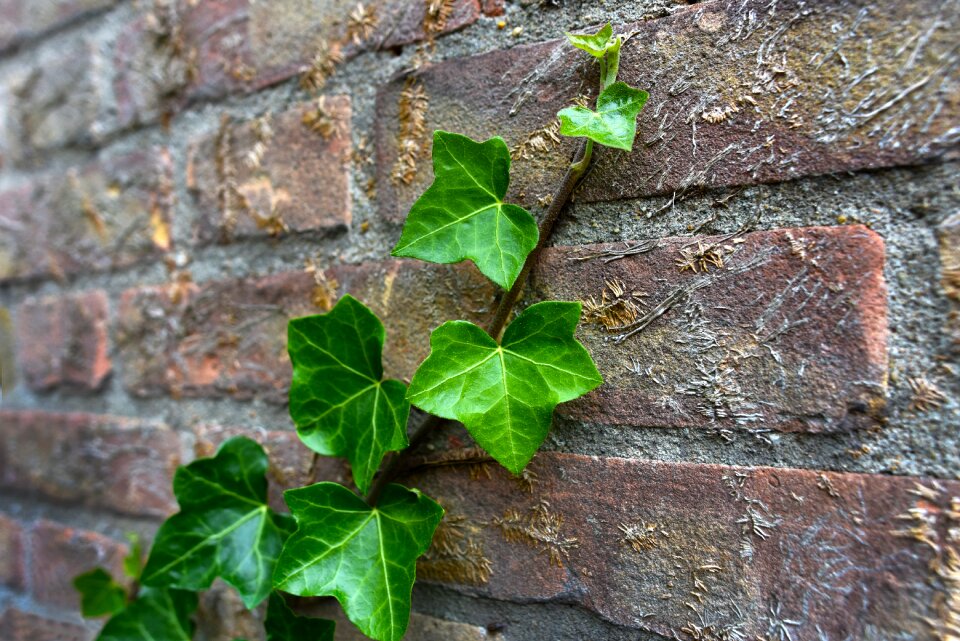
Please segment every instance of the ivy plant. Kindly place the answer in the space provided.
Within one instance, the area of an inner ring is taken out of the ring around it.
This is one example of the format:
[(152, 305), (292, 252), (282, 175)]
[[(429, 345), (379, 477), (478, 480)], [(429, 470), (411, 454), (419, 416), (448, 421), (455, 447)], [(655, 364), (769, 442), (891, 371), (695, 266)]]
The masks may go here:
[[(457, 319), (444, 323), (430, 335), (430, 352), (408, 384), (384, 377), (382, 354), (387, 334), (382, 321), (362, 302), (345, 294), (329, 312), (289, 321), (288, 348), (293, 370), (288, 407), (302, 443), (318, 455), (344, 457), (351, 465), (355, 489), (325, 481), (284, 492), (290, 515), (274, 511), (267, 503), (267, 455), (257, 443), (243, 436), (225, 441), (213, 457), (200, 459), (178, 469), (173, 483), (180, 510), (161, 525), (142, 570), (138, 543), (124, 564), (130, 589), (99, 567), (75, 579), (85, 617), (110, 616), (98, 641), (191, 641), (198, 592), (219, 578), (232, 587), (249, 609), (267, 601), (264, 633), (267, 641), (331, 641), (334, 623), (293, 613), (284, 595), (336, 597), (347, 616), (365, 635), (378, 641), (399, 641), (409, 623), (417, 559), (426, 552), (444, 512), (436, 500), (396, 482), (403, 457), (444, 420), (460, 420), (481, 448), (513, 474), (521, 474), (549, 432), (555, 407), (589, 392), (603, 382), (592, 359), (574, 335), (581, 311), (579, 303), (554, 301), (537, 302), (516, 315), (513, 310), (529, 273), (565, 204), (590, 165), (594, 144), (630, 151), (636, 134), (636, 119), (648, 94), (616, 80), (622, 41), (608, 24), (594, 34), (566, 34), (570, 42), (599, 61), (601, 84), (595, 110), (578, 105), (560, 111), (561, 134), (584, 139), (539, 224), (526, 209), (504, 201), (510, 182), (510, 152), (501, 137), (479, 142), (458, 134), (436, 130), (433, 140), (434, 181), (413, 205), (392, 255), (438, 263), (471, 262), (503, 291), (487, 328)], [(412, 426), (411, 404), (432, 416)]]

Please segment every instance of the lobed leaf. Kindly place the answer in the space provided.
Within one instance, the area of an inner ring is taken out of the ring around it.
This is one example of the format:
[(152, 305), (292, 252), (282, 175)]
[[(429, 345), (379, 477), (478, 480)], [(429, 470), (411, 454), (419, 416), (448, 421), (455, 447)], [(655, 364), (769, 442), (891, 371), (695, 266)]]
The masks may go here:
[(289, 608), (284, 599), (279, 593), (273, 592), (269, 599), (265, 623), (266, 641), (334, 641), (335, 622), (329, 620), (317, 618), (298, 616)]
[[(611, 24), (607, 23), (595, 34), (579, 34), (565, 33), (568, 40), (573, 46), (582, 50), (597, 58), (602, 58), (610, 45), (613, 32)], [(615, 46), (619, 47), (619, 43)]]
[(565, 136), (578, 137), (586, 137), (606, 146), (630, 151), (636, 134), (636, 119), (648, 97), (647, 92), (633, 88), (622, 82), (617, 82), (602, 91), (597, 101), (597, 112), (582, 106), (567, 107), (558, 113), (561, 123), (560, 133)]
[(414, 204), (408, 216), (399, 241), (392, 252), (393, 256), (410, 257), (437, 263), (453, 263), (471, 259), (483, 274), (505, 289), (509, 289), (519, 274), (527, 256), (536, 246), (539, 236), (536, 222), (526, 209), (503, 201), (509, 185), (510, 153), (504, 141), (498, 136), (481, 143), (459, 134), (435, 131), (433, 147), (434, 182)]
[(288, 491), (283, 495), (299, 527), (284, 546), (274, 574), (274, 584), (277, 589), (301, 596), (334, 596), (342, 605), (348, 618), (367, 636), (380, 641), (397, 641), (403, 637), (409, 621), (411, 593), (415, 577), (415, 561), (429, 546), (444, 511), (436, 502), (418, 491), (392, 484), (385, 488), (375, 508), (371, 507), (343, 486), (333, 483), (320, 483)]
[(322, 455), (346, 457), (350, 461), (355, 482), (362, 492), (366, 493), (386, 452), (404, 449), (408, 444), (406, 432), (409, 403), (405, 398), (406, 386), (398, 380), (382, 380), (383, 372), (381, 358), (385, 335), (383, 324), (374, 313), (353, 297), (345, 295), (329, 313), (294, 319), (288, 324), (288, 348), (293, 367), (293, 377), (289, 397), (289, 409), (301, 440), (314, 451)]
[(452, 321), (443, 324), (431, 334), (431, 352), (415, 373), (408, 391), (408, 398), (421, 409), (442, 417), (461, 421), (481, 447), (514, 474), (520, 473), (536, 452), (549, 431), (555, 406), (583, 395), (603, 382), (587, 350), (575, 340), (574, 333), (580, 314), (580, 304), (549, 301), (530, 306), (509, 325), (499, 346), (481, 327), (465, 321)]
[(194, 626), (190, 618), (199, 603), (196, 593), (185, 591), (148, 588), (143, 588), (138, 599), (108, 621), (96, 641), (192, 641)]
[(90, 618), (117, 614), (126, 607), (127, 595), (125, 588), (117, 583), (107, 571), (99, 567), (74, 578), (73, 583), (74, 588), (81, 594), (81, 615)]
[(160, 527), (141, 578), (143, 584), (156, 587), (172, 587), (193, 590), (207, 589), (218, 576), (237, 589), (245, 605), (252, 609), (271, 592), (270, 578), (282, 546), (293, 527), (290, 516), (275, 513), (266, 505), (268, 457), (257, 443), (245, 437), (236, 437), (224, 442), (214, 457), (201, 459), (178, 469), (174, 481), (174, 491), (181, 509)]

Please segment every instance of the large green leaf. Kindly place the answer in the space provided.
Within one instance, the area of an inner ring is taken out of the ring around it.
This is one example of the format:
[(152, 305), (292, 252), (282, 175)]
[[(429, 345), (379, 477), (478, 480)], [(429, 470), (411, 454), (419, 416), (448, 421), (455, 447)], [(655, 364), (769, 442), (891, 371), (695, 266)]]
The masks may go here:
[(294, 319), (288, 324), (288, 347), (293, 367), (289, 406), (291, 416), (304, 443), (319, 454), (349, 458), (357, 486), (365, 493), (386, 452), (403, 449), (408, 445), (406, 431), (409, 403), (405, 398), (406, 386), (397, 380), (382, 380), (383, 372), (381, 358), (385, 334), (383, 325), (373, 312), (354, 298), (348, 295), (343, 297), (329, 313)]
[(142, 588), (138, 599), (108, 621), (96, 641), (192, 641), (194, 627), (190, 617), (197, 607), (198, 601), (196, 594), (188, 591)]
[(265, 623), (266, 641), (334, 641), (335, 622), (324, 619), (298, 616), (290, 609), (281, 595), (275, 592), (270, 595)]
[(517, 277), (527, 256), (536, 245), (539, 237), (536, 223), (531, 215), (521, 207), (503, 202), (509, 184), (510, 154), (505, 142), (499, 136), (480, 143), (458, 134), (435, 131), (433, 146), (434, 182), (416, 202), (409, 213), (400, 239), (392, 253), (396, 256), (417, 258), (435, 263), (451, 263), (471, 259), (483, 274), (504, 288), (509, 288)]
[(115, 582), (111, 575), (102, 568), (97, 568), (74, 578), (73, 585), (80, 594), (81, 598), (81, 612), (84, 617), (97, 617), (115, 614), (123, 610), (126, 605), (127, 595), (124, 587)]
[(555, 406), (583, 395), (603, 382), (589, 354), (573, 337), (580, 314), (580, 303), (552, 302), (537, 303), (525, 310), (507, 329), (499, 346), (485, 331), (469, 322), (454, 321), (443, 324), (431, 334), (431, 353), (414, 374), (407, 397), (421, 409), (442, 417), (461, 421), (478, 443), (495, 459), (515, 474), (521, 472), (543, 442), (550, 427)]
[(643, 107), (648, 97), (647, 92), (633, 88), (623, 82), (616, 82), (602, 91), (597, 101), (597, 112), (581, 106), (568, 107), (557, 114), (561, 121), (560, 133), (565, 136), (578, 137), (586, 137), (606, 146), (630, 151), (636, 134), (636, 117)]
[(208, 588), (217, 576), (236, 588), (246, 606), (252, 608), (262, 601), (271, 591), (270, 578), (284, 541), (294, 527), (290, 516), (274, 513), (266, 504), (268, 460), (263, 450), (256, 442), (244, 437), (235, 437), (225, 442), (213, 458), (201, 459), (177, 470), (173, 487), (181, 509), (160, 527), (141, 578), (144, 585), (199, 590)]
[(434, 501), (418, 491), (392, 484), (385, 488), (374, 509), (343, 486), (333, 483), (319, 483), (285, 492), (285, 499), (298, 524), (298, 528), (285, 545), (275, 570), (274, 581), (276, 589), (302, 596), (334, 596), (343, 606), (347, 616), (364, 634), (379, 641), (395, 641), (403, 637), (409, 621), (411, 592), (415, 577), (415, 561), (429, 547), (435, 529), (443, 514), (443, 509)]
[(565, 33), (566, 37), (571, 44), (597, 58), (602, 58), (610, 45), (613, 31), (610, 23), (608, 23), (595, 34), (579, 34)]

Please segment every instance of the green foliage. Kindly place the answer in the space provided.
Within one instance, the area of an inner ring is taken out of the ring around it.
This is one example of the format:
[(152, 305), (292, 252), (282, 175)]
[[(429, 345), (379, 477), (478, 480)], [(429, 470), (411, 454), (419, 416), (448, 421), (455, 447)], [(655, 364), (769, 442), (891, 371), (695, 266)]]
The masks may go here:
[(279, 593), (273, 592), (270, 596), (265, 623), (266, 641), (334, 641), (335, 623), (326, 619), (296, 616)]
[(483, 274), (502, 287), (510, 289), (519, 274), (528, 255), (537, 244), (539, 233), (533, 217), (521, 207), (502, 202), (509, 186), (510, 153), (505, 143), (499, 136), (480, 143), (458, 134), (435, 131), (433, 147), (434, 182), (412, 207), (393, 255), (417, 258), (434, 263), (451, 263), (471, 259)]
[(414, 375), (408, 393), (410, 401), (425, 411), (447, 418), (460, 420), (478, 443), (511, 472), (518, 474), (534, 455), (548, 432), (555, 406), (583, 395), (601, 384), (602, 380), (588, 352), (573, 337), (580, 314), (580, 303), (542, 302), (528, 308), (507, 328), (500, 346), (482, 329), (466, 321), (450, 321), (437, 328), (431, 336), (431, 353)]
[(123, 560), (123, 571), (126, 576), (134, 580), (139, 580), (142, 570), (142, 560), (143, 550), (139, 535), (134, 532), (127, 533), (127, 538), (130, 544), (130, 549), (128, 554)]
[(443, 515), (443, 509), (433, 500), (418, 491), (393, 484), (385, 488), (375, 508), (371, 507), (343, 486), (333, 483), (320, 483), (285, 492), (285, 499), (299, 527), (285, 545), (274, 574), (274, 584), (277, 589), (301, 596), (334, 596), (343, 605), (346, 615), (366, 635), (379, 641), (397, 641), (403, 637), (409, 620), (411, 592), (415, 577), (415, 561), (429, 547), (436, 527)]
[(611, 24), (607, 23), (595, 34), (577, 34), (567, 33), (565, 34), (568, 40), (573, 46), (582, 50), (596, 58), (603, 58), (609, 50), (614, 50), (619, 51), (621, 40), (619, 37), (612, 40), (613, 33)]
[(275, 513), (266, 505), (268, 460), (263, 450), (256, 442), (244, 437), (235, 437), (225, 442), (213, 458), (201, 459), (178, 469), (174, 481), (174, 490), (181, 509), (160, 527), (142, 577), (144, 585), (197, 590), (208, 588), (217, 576), (236, 588), (247, 607), (254, 607), (268, 595), (271, 589), (269, 579), (284, 541), (294, 526), (289, 516)]
[(598, 98), (596, 111), (580, 106), (571, 107), (561, 110), (558, 114), (561, 121), (560, 133), (566, 136), (577, 137), (585, 137), (606, 146), (630, 151), (636, 134), (636, 118), (648, 98), (647, 92), (633, 88), (622, 82), (617, 82), (602, 91)]
[(147, 588), (142, 590), (139, 598), (131, 603), (122, 611), (108, 621), (96, 641), (192, 641), (194, 627), (190, 617), (197, 607), (198, 599), (196, 593), (185, 591)]
[(407, 446), (406, 424), (409, 412), (405, 384), (395, 380), (384, 380), (381, 359), (385, 333), (382, 323), (366, 306), (347, 294), (329, 313), (294, 319), (288, 324), (288, 348), (293, 368), (293, 376), (289, 398), (290, 413), (304, 443), (318, 454), (345, 457), (350, 461), (355, 482), (362, 492), (367, 492), (373, 477), (387, 451), (400, 450)]
[(110, 574), (102, 568), (99, 567), (73, 578), (73, 587), (81, 594), (81, 612), (83, 616), (88, 618), (113, 615), (121, 611), (126, 607), (127, 595), (124, 587), (115, 582)]

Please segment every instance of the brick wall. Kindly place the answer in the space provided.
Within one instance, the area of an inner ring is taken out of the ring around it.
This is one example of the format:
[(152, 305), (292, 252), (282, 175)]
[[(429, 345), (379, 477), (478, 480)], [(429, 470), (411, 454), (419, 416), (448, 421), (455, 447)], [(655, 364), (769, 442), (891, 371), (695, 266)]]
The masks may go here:
[[(960, 7), (955, 0), (750, 0), (599, 2), (512, 0), (448, 0), (439, 19), (424, 0), (369, 0), (360, 7), (376, 20), (358, 23), (355, 0), (50, 0), (0, 0), (0, 638), (15, 640), (94, 639), (98, 624), (81, 620), (69, 578), (95, 565), (117, 566), (131, 530), (147, 537), (176, 506), (169, 487), (173, 471), (235, 433), (251, 435), (270, 449), (273, 493), (307, 481), (312, 456), (298, 443), (284, 405), (291, 370), (284, 346), (287, 318), (326, 310), (337, 296), (350, 291), (387, 322), (387, 374), (408, 378), (428, 350), (428, 331), (449, 318), (486, 319), (494, 289), (471, 265), (437, 266), (388, 258), (408, 207), (432, 178), (426, 143), (433, 128), (504, 138), (515, 156), (511, 196), (539, 216), (574, 147), (551, 129), (556, 111), (594, 89), (596, 70), (560, 40), (562, 32), (607, 21), (632, 34), (624, 48), (620, 77), (650, 91), (633, 154), (603, 150), (533, 274), (527, 300), (549, 297), (588, 303), (579, 336), (594, 355), (607, 384), (558, 411), (553, 432), (523, 479), (469, 459), (470, 440), (459, 428), (437, 433), (410, 479), (447, 507), (444, 541), (421, 561), (410, 638), (415, 640), (730, 639), (948, 639), (960, 613), (960, 583), (948, 550), (960, 550), (960, 144)], [(234, 593), (219, 585), (202, 599), (198, 639), (262, 639), (257, 614), (246, 614)], [(342, 463), (324, 460), (320, 477), (345, 479)], [(623, 322), (643, 318), (643, 330), (626, 337)]]

